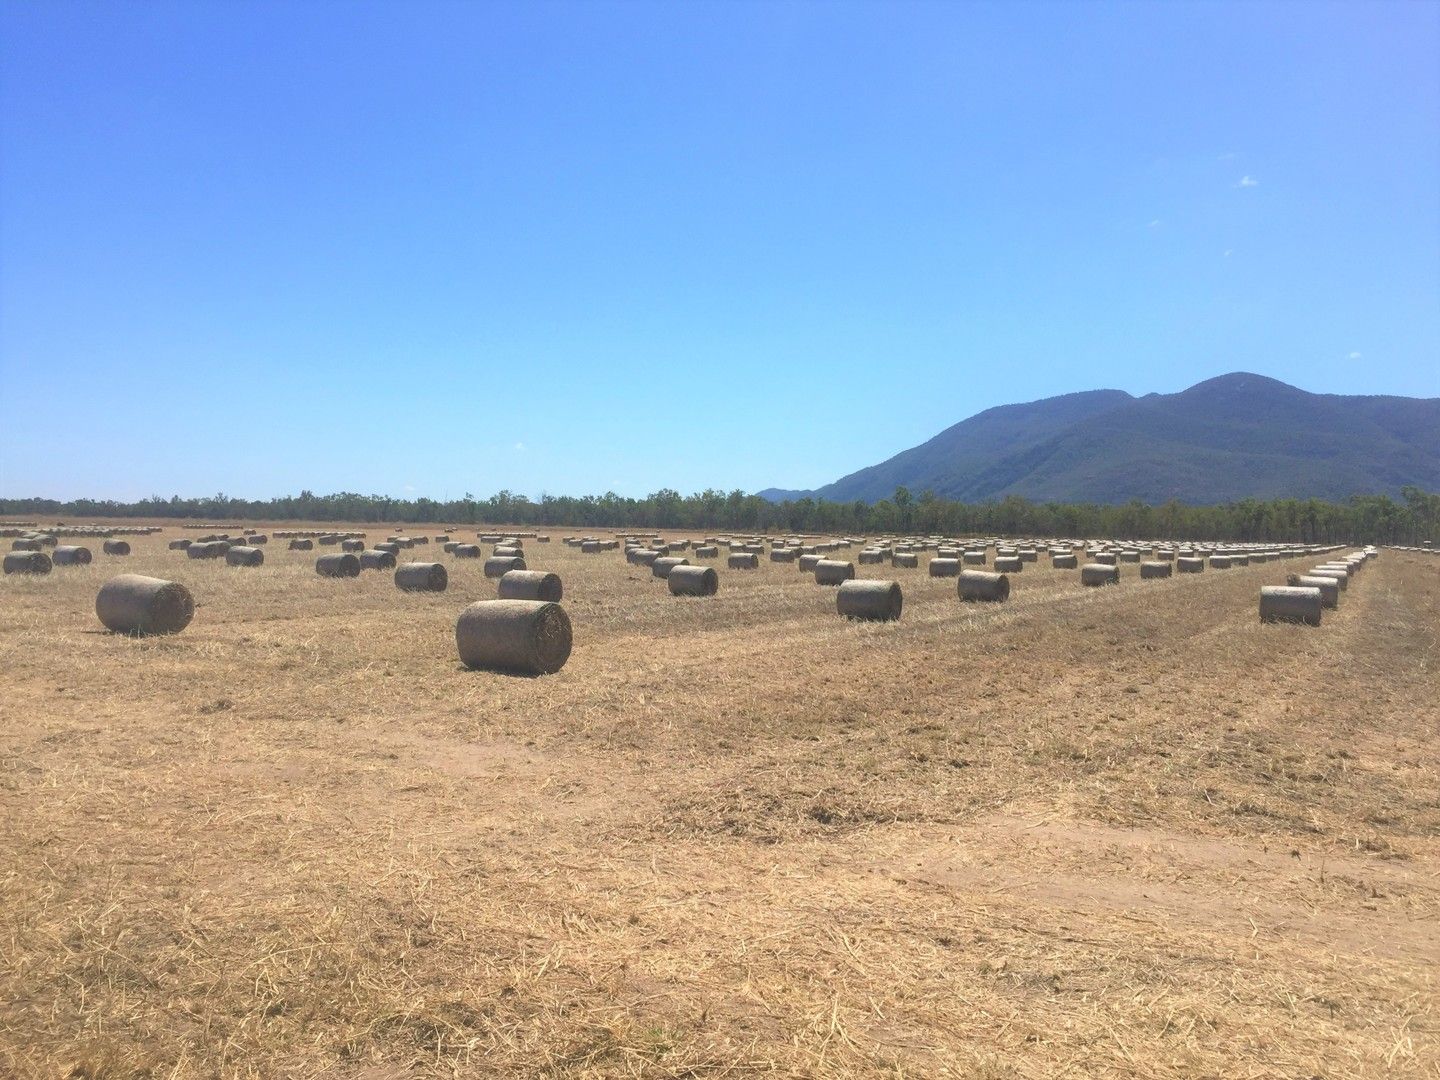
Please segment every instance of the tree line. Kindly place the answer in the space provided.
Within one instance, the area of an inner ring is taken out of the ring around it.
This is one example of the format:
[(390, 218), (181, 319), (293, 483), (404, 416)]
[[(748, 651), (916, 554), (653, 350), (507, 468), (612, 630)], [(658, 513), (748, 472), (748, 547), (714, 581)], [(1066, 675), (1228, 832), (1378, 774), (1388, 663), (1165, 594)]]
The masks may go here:
[(468, 493), (459, 500), (405, 499), (345, 492), (318, 496), (311, 492), (265, 500), (247, 500), (225, 496), (191, 498), (154, 496), (134, 502), (95, 500), (0, 499), (0, 516), (57, 519), (123, 518), (202, 519), (218, 524), (241, 520), (509, 525), (588, 528), (708, 529), (728, 532), (913, 533), (959, 536), (978, 535), (1163, 538), (1227, 541), (1356, 542), (1412, 544), (1425, 540), (1440, 541), (1440, 495), (1405, 486), (1398, 501), (1387, 495), (1358, 495), (1344, 502), (1305, 499), (1244, 500), (1216, 505), (1146, 504), (1036, 503), (1013, 495), (994, 502), (964, 503), (898, 488), (891, 498), (872, 503), (800, 499), (778, 503), (741, 491), (707, 490), (686, 496), (667, 488), (638, 499), (609, 492), (599, 496), (541, 496), (537, 501), (505, 490), (481, 500)]

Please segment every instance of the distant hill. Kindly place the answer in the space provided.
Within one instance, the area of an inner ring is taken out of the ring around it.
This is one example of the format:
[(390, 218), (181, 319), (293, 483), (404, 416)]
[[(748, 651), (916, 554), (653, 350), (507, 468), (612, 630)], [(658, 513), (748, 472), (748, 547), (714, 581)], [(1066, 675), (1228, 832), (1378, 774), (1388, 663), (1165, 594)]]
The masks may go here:
[(1213, 503), (1247, 498), (1311, 497), (1336, 500), (1363, 493), (1397, 494), (1404, 484), (1440, 491), (1440, 399), (1312, 394), (1273, 379), (1249, 373), (1233, 373), (1202, 382), (1180, 393), (1137, 398), (1119, 390), (1098, 390), (989, 409), (952, 426), (925, 443), (811, 492), (771, 488), (758, 494), (777, 501), (808, 496), (838, 501), (876, 501), (890, 496), (898, 486), (973, 503), (1015, 494), (1035, 501), (1118, 503), (1127, 501)]

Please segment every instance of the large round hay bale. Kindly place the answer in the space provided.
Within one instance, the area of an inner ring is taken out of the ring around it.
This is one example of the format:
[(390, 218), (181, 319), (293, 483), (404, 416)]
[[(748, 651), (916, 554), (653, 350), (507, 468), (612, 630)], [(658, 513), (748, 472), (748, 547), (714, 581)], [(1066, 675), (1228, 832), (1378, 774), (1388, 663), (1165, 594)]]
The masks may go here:
[(167, 548), (170, 550), (185, 550), (192, 545), (192, 540), (188, 538), (179, 538), (168, 541)]
[(1262, 622), (1299, 622), (1314, 626), (1320, 625), (1323, 602), (1320, 588), (1281, 586), (1265, 586), (1260, 589), (1259, 614)]
[(51, 573), (52, 561), (49, 555), (39, 550), (31, 551), (14, 551), (6, 553), (3, 560), (3, 571), (4, 575), (19, 574), (28, 574), (41, 575)]
[(361, 566), (359, 558), (353, 553), (334, 553), (320, 556), (316, 561), (315, 568), (318, 575), (325, 577), (337, 578), (344, 577), (356, 577), (360, 574)]
[(983, 550), (975, 550), (974, 549), (964, 551), (961, 556), (963, 564), (969, 566), (974, 566), (985, 565), (987, 561), (987, 553)]
[(838, 587), (836, 603), (838, 614), (850, 619), (873, 621), (894, 621), (900, 618), (903, 605), (903, 595), (899, 582), (867, 579), (852, 579), (844, 582)]
[(1016, 555), (1022, 563), (1027, 562), (1038, 562), (1039, 552), (1035, 549), (1020, 549)]
[(1321, 595), (1322, 607), (1333, 609), (1338, 608), (1341, 586), (1335, 578), (1321, 576), (1290, 574), (1287, 578), (1287, 585), (1294, 587), (1300, 587), (1319, 588)]
[(669, 590), (672, 595), (695, 596), (711, 596), (717, 592), (719, 583), (718, 574), (712, 567), (684, 564), (672, 568), (666, 578)]
[(912, 551), (902, 552), (897, 550), (891, 557), (891, 566), (897, 568), (918, 568), (919, 562), (919, 557), (917, 553)]
[(1099, 563), (1089, 563), (1081, 567), (1081, 583), (1085, 586), (1103, 586), (1119, 583), (1119, 568), (1115, 565)]
[(730, 553), (727, 558), (727, 566), (731, 569), (758, 569), (759, 563), (758, 554), (746, 552)]
[(1202, 573), (1205, 568), (1205, 559), (1200, 557), (1177, 556), (1175, 564), (1177, 573)]
[(935, 557), (930, 560), (928, 572), (930, 577), (957, 577), (961, 572), (961, 563), (959, 557)]
[(1142, 556), (1140, 551), (1135, 549), (1125, 549), (1119, 552), (1118, 558), (1118, 562), (1137, 564), (1142, 561)]
[(798, 552), (794, 549), (787, 547), (777, 547), (771, 549), (770, 556), (770, 561), (778, 563), (785, 563), (794, 562), (798, 556)]
[(1231, 568), (1232, 564), (1232, 557), (1223, 555), (1212, 555), (1209, 559), (1210, 568), (1218, 570)]
[(456, 547), (460, 545), (455, 541), (446, 541), (442, 546), (443, 552), (447, 554), (453, 554)]
[(498, 578), (513, 570), (523, 570), (527, 568), (524, 559), (518, 556), (493, 556), (485, 560), (483, 571), (486, 578)]
[(1091, 561), (1093, 565), (1112, 566), (1116, 566), (1118, 562), (1118, 554), (1114, 552), (1097, 552), (1091, 555)]
[(387, 552), (397, 557), (402, 549), (402, 545), (395, 541), (388, 541), (375, 544), (374, 550), (378, 550)]
[(498, 582), (498, 595), (500, 599), (534, 600), (558, 603), (563, 598), (563, 586), (561, 578), (555, 573), (525, 570), (511, 570), (501, 576)]
[(695, 547), (693, 553), (698, 558), (718, 558), (719, 550), (717, 546), (713, 545), (700, 545)]
[(960, 600), (966, 602), (1003, 602), (1009, 599), (1010, 583), (1005, 573), (967, 569), (958, 574), (957, 593)]
[(131, 634), (166, 634), (180, 632), (192, 621), (195, 608), (193, 597), (185, 586), (178, 583), (140, 575), (123, 574), (109, 580), (98, 591), (95, 603), (96, 615), (111, 632)]
[(442, 592), (446, 590), (448, 582), (448, 574), (443, 564), (430, 562), (412, 562), (398, 566), (395, 571), (394, 582), (397, 588), (403, 591), (419, 591)]
[(1349, 574), (1346, 569), (1326, 566), (1314, 567), (1308, 572), (1308, 576), (1325, 577), (1330, 578), (1336, 581), (1340, 590), (1348, 590)]
[(1144, 561), (1139, 564), (1140, 575), (1141, 579), (1155, 579), (1168, 578), (1172, 576), (1172, 564), (1167, 561)]
[(886, 552), (879, 549), (862, 549), (858, 556), (858, 562), (862, 565), (874, 565), (883, 564), (887, 557)]
[(1078, 559), (1076, 555), (1072, 553), (1058, 553), (1052, 555), (1051, 560), (1052, 569), (1076, 569), (1078, 566)]
[(264, 551), (257, 547), (243, 546), (236, 546), (230, 548), (225, 554), (226, 563), (231, 566), (256, 567), (263, 565), (264, 559)]
[(461, 660), (467, 667), (538, 675), (558, 672), (568, 659), (572, 648), (572, 628), (564, 609), (552, 602), (512, 599), (498, 599), (474, 602), (462, 612), (456, 624), (457, 649)]
[(87, 565), (92, 561), (92, 553), (88, 548), (81, 546), (62, 545), (56, 547), (52, 553), (53, 563), (58, 566)]
[(1001, 573), (1019, 573), (1023, 571), (1023, 560), (1018, 556), (1003, 556), (997, 555), (993, 564), (995, 571)]
[(653, 567), (654, 563), (661, 557), (661, 553), (657, 550), (653, 549), (642, 549), (636, 552), (632, 560), (635, 564)]
[(314, 545), (312, 540), (304, 538), (291, 539), (288, 546), (289, 550), (304, 551), (308, 551), (313, 550)]
[(243, 537), (243, 542), (244, 546), (262, 546), (268, 543), (268, 536), (265, 534), (248, 534)]
[(365, 541), (360, 539), (349, 538), (341, 541), (341, 545), (342, 551), (358, 554), (366, 550)]
[(479, 545), (473, 544), (456, 544), (452, 551), (454, 558), (479, 558), (481, 555), (481, 549)]
[(680, 556), (658, 556), (651, 562), (652, 576), (659, 579), (667, 579), (669, 575), (676, 566), (689, 565), (688, 559)]
[(823, 557), (815, 553), (809, 553), (800, 555), (797, 561), (798, 570), (802, 573), (813, 573), (815, 566)]
[(38, 541), (42, 548), (47, 547), (53, 548), (58, 546), (58, 539), (55, 535), (49, 534), (37, 534), (34, 538)]
[(374, 569), (379, 570), (392, 569), (397, 566), (397, 559), (395, 553), (374, 549), (368, 549), (360, 552), (358, 556), (362, 570)]
[(512, 544), (495, 545), (491, 553), (492, 557), (508, 557), (523, 558), (524, 554), (523, 550), (520, 546)]
[(849, 561), (821, 559), (814, 565), (814, 574), (816, 583), (820, 585), (838, 585), (855, 577), (855, 565)]
[(104, 554), (112, 556), (127, 556), (131, 554), (131, 548), (128, 542), (121, 540), (110, 539), (103, 541), (102, 550)]

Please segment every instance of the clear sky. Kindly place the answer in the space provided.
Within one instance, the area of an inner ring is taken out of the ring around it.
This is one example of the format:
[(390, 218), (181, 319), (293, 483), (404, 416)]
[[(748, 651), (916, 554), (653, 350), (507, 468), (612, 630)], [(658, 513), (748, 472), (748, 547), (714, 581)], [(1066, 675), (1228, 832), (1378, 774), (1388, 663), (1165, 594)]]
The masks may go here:
[(0, 495), (118, 497), (349, 491), (410, 495), (583, 493), (814, 486), (883, 459), (986, 407), (1091, 388), (1171, 392), (1229, 370), (1254, 370), (1318, 392), (1440, 395), (1440, 7), (1433, 3), (1038, 4), (224, 2), (0, 3)]

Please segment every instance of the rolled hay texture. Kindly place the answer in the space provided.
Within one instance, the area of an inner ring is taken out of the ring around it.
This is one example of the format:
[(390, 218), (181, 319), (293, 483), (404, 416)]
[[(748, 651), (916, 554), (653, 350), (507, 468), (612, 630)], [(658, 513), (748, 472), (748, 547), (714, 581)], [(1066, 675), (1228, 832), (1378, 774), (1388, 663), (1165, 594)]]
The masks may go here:
[(883, 564), (886, 558), (886, 553), (877, 549), (862, 549), (858, 556), (858, 560), (861, 565), (866, 565)]
[(1081, 583), (1085, 586), (1103, 586), (1119, 583), (1119, 568), (1115, 565), (1099, 563), (1090, 563), (1081, 567)]
[(1229, 569), (1232, 565), (1232, 560), (1230, 556), (1214, 555), (1210, 557), (1209, 562), (1211, 569)]
[(315, 567), (317, 574), (321, 576), (334, 578), (359, 576), (361, 569), (360, 559), (354, 553), (334, 553), (320, 556), (316, 561)]
[(225, 554), (226, 563), (231, 566), (254, 567), (263, 565), (264, 559), (264, 551), (257, 547), (243, 546), (236, 546), (229, 549)]
[(654, 563), (661, 557), (660, 552), (653, 549), (643, 549), (635, 554), (634, 561), (635, 564), (653, 567)]
[(170, 550), (185, 550), (192, 545), (192, 540), (188, 538), (180, 538), (169, 541), (167, 548)]
[(111, 632), (131, 634), (159, 634), (178, 633), (191, 623), (195, 608), (192, 595), (183, 584), (140, 575), (124, 574), (110, 579), (98, 591), (95, 603), (96, 615)]
[(491, 553), (493, 557), (514, 557), (523, 558), (524, 554), (523, 550), (520, 546), (512, 544), (498, 545), (494, 547)]
[(498, 578), (513, 570), (523, 570), (527, 568), (524, 559), (518, 556), (493, 556), (485, 560), (483, 571), (486, 578)]
[(836, 604), (838, 614), (849, 619), (872, 621), (894, 621), (900, 619), (903, 605), (903, 595), (899, 582), (867, 579), (852, 579), (842, 583), (837, 591)]
[(58, 546), (58, 538), (50, 534), (40, 534), (34, 538), (40, 543), (41, 547), (54, 547)]
[(855, 577), (855, 565), (849, 561), (820, 559), (814, 566), (814, 575), (816, 583), (820, 585), (838, 585)]
[(683, 596), (713, 596), (718, 590), (718, 573), (711, 567), (685, 564), (673, 567), (667, 576), (667, 585), (672, 595)]
[(1348, 590), (1349, 574), (1343, 569), (1323, 566), (1314, 568), (1307, 572), (1309, 576), (1326, 577), (1335, 580), (1341, 590)]
[(342, 552), (360, 553), (366, 550), (365, 541), (358, 539), (346, 539), (341, 542)]
[(398, 542), (389, 541), (375, 544), (375, 550), (385, 551), (397, 557), (401, 549), (401, 545)]
[(1078, 560), (1077, 556), (1073, 554), (1058, 554), (1052, 555), (1051, 562), (1052, 569), (1076, 569), (1078, 566)]
[(913, 552), (901, 552), (897, 551), (892, 555), (891, 562), (892, 567), (901, 568), (918, 568), (919, 562), (919, 557), (917, 553)]
[(802, 573), (813, 573), (815, 565), (821, 560), (822, 556), (815, 553), (801, 554), (797, 561), (798, 570)]
[(1323, 608), (1337, 609), (1340, 597), (1340, 586), (1337, 580), (1333, 578), (1308, 575), (1291, 574), (1287, 576), (1287, 585), (1294, 587), (1319, 588), (1321, 595)]
[(443, 564), (430, 562), (412, 562), (398, 566), (394, 575), (394, 584), (402, 591), (418, 591), (441, 592), (446, 590), (448, 583), (448, 574)]
[(987, 560), (986, 552), (982, 550), (968, 550), (963, 552), (962, 557), (962, 562), (966, 565), (972, 566), (977, 565), (985, 565)]
[(1140, 550), (1128, 549), (1120, 552), (1118, 556), (1118, 561), (1126, 563), (1140, 563), (1142, 559)]
[(961, 572), (961, 564), (959, 559), (954, 557), (935, 557), (929, 561), (929, 577), (957, 577)]
[(661, 579), (666, 579), (676, 566), (688, 565), (688, 559), (680, 556), (661, 556), (656, 558), (651, 562), (652, 576)]
[(463, 610), (456, 624), (457, 649), (462, 662), (469, 668), (516, 672), (534, 675), (554, 673), (562, 668), (569, 657), (572, 646), (572, 627), (564, 610), (557, 603), (535, 600), (498, 599), (475, 602)]
[(798, 556), (798, 552), (794, 549), (786, 547), (778, 547), (772, 549), (770, 553), (770, 561), (778, 563), (783, 563), (794, 562)]
[(750, 570), (758, 569), (759, 563), (758, 554), (746, 552), (728, 554), (727, 565), (730, 569)]
[(92, 561), (92, 554), (88, 548), (81, 546), (73, 546), (65, 545), (56, 547), (52, 553), (52, 558), (55, 565), (86, 565)]
[(1003, 573), (1020, 573), (1023, 569), (1023, 560), (1017, 556), (996, 556), (993, 566), (996, 572)]
[(268, 543), (268, 536), (265, 534), (255, 534), (251, 535), (247, 535), (243, 538), (245, 546), (262, 546)]
[(1110, 566), (1116, 566), (1118, 562), (1118, 557), (1117, 553), (1111, 552), (1097, 552), (1091, 556), (1092, 563), (1097, 565)]
[(1141, 579), (1155, 579), (1168, 578), (1172, 576), (1172, 564), (1167, 561), (1145, 561), (1140, 563), (1139, 567)]
[(1259, 615), (1262, 622), (1298, 622), (1313, 626), (1320, 626), (1323, 602), (1320, 588), (1281, 586), (1265, 586), (1260, 589)]
[(1010, 592), (1010, 585), (1007, 574), (966, 569), (958, 575), (957, 594), (961, 601), (970, 602), (1002, 602), (1008, 600)]
[(297, 538), (290, 541), (288, 546), (289, 550), (306, 551), (313, 550), (314, 545), (312, 540), (308, 539)]
[(582, 553), (589, 554), (596, 554), (602, 551), (601, 541), (595, 540), (581, 542), (580, 548)]
[(1204, 571), (1205, 565), (1205, 558), (1195, 557), (1177, 556), (1175, 564), (1177, 573), (1200, 573)]
[(358, 555), (362, 570), (373, 569), (377, 570), (392, 569), (397, 566), (397, 559), (394, 553), (376, 549), (362, 550)]
[(459, 546), (458, 542), (452, 541), (446, 541), (442, 547), (443, 552), (447, 554), (452, 554), (457, 546)]
[(1039, 551), (1031, 549), (1022, 549), (1017, 553), (1021, 562), (1038, 562)]
[(453, 549), (452, 554), (457, 558), (479, 558), (481, 555), (481, 550), (478, 544), (457, 544)]
[(555, 573), (525, 570), (511, 570), (500, 577), (498, 584), (498, 595), (500, 599), (528, 600), (559, 603), (563, 596), (563, 586), (561, 578)]
[(28, 574), (41, 575), (51, 573), (52, 561), (49, 555), (38, 550), (32, 551), (13, 551), (5, 554), (3, 561), (3, 575), (20, 574)]
[(698, 558), (718, 558), (719, 550), (717, 546), (711, 545), (702, 545), (694, 548), (694, 555)]

